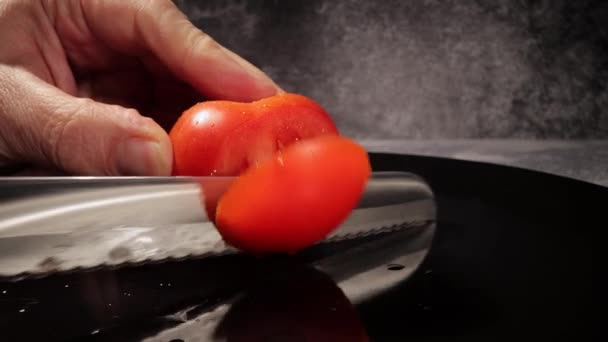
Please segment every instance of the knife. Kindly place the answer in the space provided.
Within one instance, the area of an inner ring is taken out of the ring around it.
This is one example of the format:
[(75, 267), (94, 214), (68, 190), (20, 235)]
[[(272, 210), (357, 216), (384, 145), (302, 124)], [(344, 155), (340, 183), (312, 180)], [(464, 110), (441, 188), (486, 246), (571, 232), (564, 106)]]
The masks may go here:
[[(0, 277), (8, 277), (13, 279), (103, 267), (120, 267), (173, 259), (194, 258), (239, 252), (224, 242), (208, 216), (203, 203), (216, 200), (229, 188), (235, 177), (0, 177)], [(358, 205), (343, 223), (319, 244), (365, 237), (371, 235), (423, 226), (436, 219), (436, 206), (433, 193), (429, 185), (419, 175), (403, 172), (374, 172)]]

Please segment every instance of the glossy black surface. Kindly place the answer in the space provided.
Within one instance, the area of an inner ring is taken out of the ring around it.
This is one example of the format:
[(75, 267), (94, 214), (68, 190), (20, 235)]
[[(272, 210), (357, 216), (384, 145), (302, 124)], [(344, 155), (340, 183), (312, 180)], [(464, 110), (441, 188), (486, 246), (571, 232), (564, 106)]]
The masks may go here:
[[(375, 171), (412, 171), (428, 181), (438, 197), (439, 221), (433, 246), (423, 265), (408, 279), (379, 294), (358, 300), (352, 306), (336, 285), (346, 275), (354, 276), (369, 257), (369, 246), (386, 250), (401, 246), (415, 250), (407, 241), (414, 231), (400, 231), (366, 239), (316, 247), (294, 258), (259, 259), (238, 255), (50, 277), (13, 283), (7, 280), (0, 283), (0, 331), (5, 341), (136, 341), (173, 327), (184, 330), (184, 335), (161, 341), (191, 341), (196, 332), (185, 335), (188, 324), (208, 319), (204, 313), (216, 310), (217, 320), (208, 320), (215, 337), (228, 337), (228, 341), (259, 341), (274, 335), (273, 341), (329, 341), (352, 340), (364, 332), (373, 341), (483, 341), (510, 340), (530, 337), (542, 340), (592, 340), (592, 244), (602, 226), (599, 203), (608, 203), (608, 189), (592, 184), (535, 172), (486, 164), (436, 158), (372, 154)], [(344, 258), (343, 268), (324, 274), (311, 267), (330, 258)], [(386, 264), (386, 278), (402, 270), (401, 265)], [(374, 292), (372, 281), (361, 281), (358, 285), (365, 292)], [(218, 303), (237, 302), (225, 311), (218, 310)]]

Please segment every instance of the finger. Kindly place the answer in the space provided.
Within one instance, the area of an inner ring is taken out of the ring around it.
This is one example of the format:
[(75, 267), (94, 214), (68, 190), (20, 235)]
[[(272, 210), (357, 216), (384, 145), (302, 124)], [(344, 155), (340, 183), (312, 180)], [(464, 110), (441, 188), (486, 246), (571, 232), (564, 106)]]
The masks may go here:
[(87, 175), (171, 175), (172, 151), (170, 141), (165, 131), (152, 120), (141, 116), (135, 110), (96, 102), (89, 99), (75, 98), (45, 83), (28, 72), (0, 67), (0, 132), (0, 154), (5, 161), (28, 162), (43, 167), (60, 169), (70, 174)]
[[(112, 48), (127, 54), (140, 54), (144, 51), (149, 52), (170, 70), (174, 75), (187, 82), (208, 97), (235, 100), (249, 101), (273, 95), (281, 91), (277, 85), (263, 72), (239, 56), (223, 47), (212, 38), (194, 26), (182, 12), (169, 0), (142, 0), (132, 1), (112, 0), (110, 1), (80, 1), (86, 22), (91, 33)], [(108, 25), (108, 20), (112, 20), (112, 25)]]

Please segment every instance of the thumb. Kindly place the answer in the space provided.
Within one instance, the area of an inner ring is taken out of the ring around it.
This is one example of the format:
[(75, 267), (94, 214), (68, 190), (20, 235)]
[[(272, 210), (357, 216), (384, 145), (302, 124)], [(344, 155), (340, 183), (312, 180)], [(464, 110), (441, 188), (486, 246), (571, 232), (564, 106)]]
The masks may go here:
[(0, 159), (11, 162), (28, 162), (36, 165), (60, 169), (70, 174), (87, 175), (140, 175), (155, 176), (170, 175), (171, 171), (172, 152), (170, 140), (165, 131), (151, 119), (140, 116), (137, 111), (118, 106), (99, 103), (89, 99), (75, 98), (45, 83), (28, 72), (11, 68), (1, 67), (0, 72), (0, 151)]

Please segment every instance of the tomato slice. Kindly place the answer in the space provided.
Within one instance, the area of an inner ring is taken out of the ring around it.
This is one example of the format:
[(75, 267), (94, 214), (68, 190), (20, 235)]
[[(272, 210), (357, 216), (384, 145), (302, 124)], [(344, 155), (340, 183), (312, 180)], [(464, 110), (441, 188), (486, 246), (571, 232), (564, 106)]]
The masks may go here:
[(247, 169), (230, 187), (220, 199), (216, 211), (215, 224), (226, 242), (239, 249), (256, 254), (283, 253), (294, 253), (309, 246), (322, 239), (341, 224), (359, 202), (371, 173), (371, 168), (367, 152), (358, 144), (347, 138), (335, 135), (322, 135), (292, 144), (271, 158), (259, 163), (257, 167)]
[(265, 160), (273, 157), (274, 153), (298, 141), (321, 135), (338, 135), (338, 130), (328, 114), (322, 107), (307, 97), (295, 94), (281, 94), (253, 102), (246, 103), (227, 101), (209, 101), (196, 104), (181, 115), (170, 132), (174, 155), (173, 175), (203, 176), (216, 175), (234, 176), (238, 175), (251, 166), (255, 166)]

